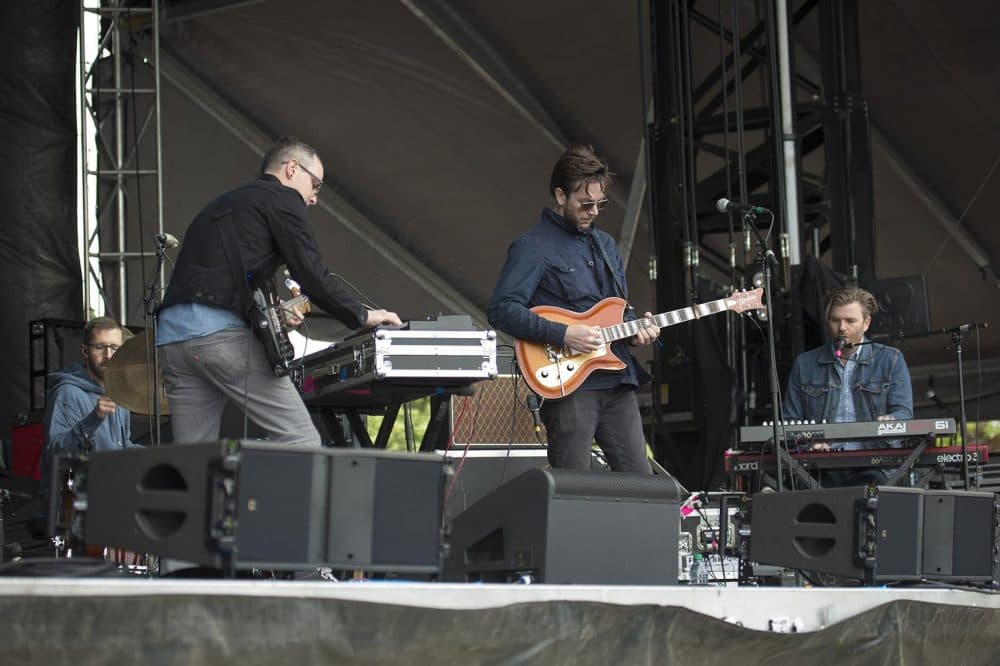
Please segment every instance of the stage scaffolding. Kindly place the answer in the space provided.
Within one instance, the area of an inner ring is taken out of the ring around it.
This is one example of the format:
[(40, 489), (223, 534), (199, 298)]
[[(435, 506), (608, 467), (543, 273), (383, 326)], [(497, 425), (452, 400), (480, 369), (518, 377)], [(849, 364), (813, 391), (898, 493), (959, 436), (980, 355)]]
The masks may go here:
[[(128, 304), (129, 281), (147, 281), (145, 259), (155, 257), (154, 237), (163, 232), (159, 51), (159, 0), (132, 2), (125, 0), (81, 0), (79, 32), (79, 84), (81, 184), (81, 225), (84, 286), (84, 310), (87, 317), (109, 313), (124, 324), (136, 324), (143, 316)], [(144, 211), (154, 210), (154, 220), (143, 220)], [(149, 196), (155, 197), (155, 207), (142, 202)]]

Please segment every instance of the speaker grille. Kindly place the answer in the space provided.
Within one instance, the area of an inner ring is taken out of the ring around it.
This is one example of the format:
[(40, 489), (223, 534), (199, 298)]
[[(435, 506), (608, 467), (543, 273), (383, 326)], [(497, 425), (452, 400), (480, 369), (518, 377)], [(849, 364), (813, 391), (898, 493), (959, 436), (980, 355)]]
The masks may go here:
[[(454, 434), (453, 444), (515, 444), (537, 443), (532, 416), (525, 404), (529, 391), (524, 381), (511, 375), (500, 375), (496, 379), (475, 383), (473, 396), (452, 396), (451, 401), (451, 430)], [(545, 431), (543, 426), (540, 436), (545, 442)]]

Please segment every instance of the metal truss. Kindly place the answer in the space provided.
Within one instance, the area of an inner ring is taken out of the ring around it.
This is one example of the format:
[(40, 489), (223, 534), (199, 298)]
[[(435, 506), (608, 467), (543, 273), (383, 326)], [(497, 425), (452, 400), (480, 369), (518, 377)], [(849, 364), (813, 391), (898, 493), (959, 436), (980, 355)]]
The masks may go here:
[[(756, 285), (755, 225), (771, 233), (767, 242), (781, 260), (774, 287), (778, 366), (786, 365), (803, 347), (804, 331), (797, 315), (801, 308), (795, 289), (803, 256), (823, 257), (837, 271), (862, 282), (874, 279), (874, 212), (869, 109), (861, 89), (856, 0), (647, 0), (654, 115), (646, 128), (656, 251), (660, 268), (657, 292), (660, 310), (719, 297), (716, 292)], [(763, 407), (771, 379), (761, 375), (767, 356), (752, 343), (761, 337), (747, 320), (729, 316), (711, 336), (686, 330), (664, 331), (664, 359), (658, 366), (670, 381), (662, 406), (677, 421), (688, 421), (706, 450), (701, 471), (709, 484), (718, 446), (726, 445), (728, 422), (735, 394), (740, 394), (740, 419)], [(792, 32), (815, 29), (819, 71), (812, 76), (797, 67)], [(716, 202), (721, 198), (763, 206), (774, 212), (773, 226), (765, 215), (755, 222), (738, 214), (718, 212)], [(726, 372), (740, 390), (731, 393), (706, 377)], [(720, 349), (706, 343), (711, 339), (721, 342)]]
[[(158, 0), (131, 2), (124, 0), (80, 0), (79, 77), (82, 176), (81, 193), (83, 212), (84, 306), (87, 317), (104, 312), (129, 325), (127, 297), (131, 262), (139, 262), (144, 280), (144, 259), (155, 256), (155, 251), (145, 251), (143, 241), (163, 232), (162, 205)], [(153, 52), (145, 56), (138, 47), (137, 36), (141, 33), (152, 34)], [(142, 220), (143, 199), (155, 196), (155, 220)], [(95, 16), (98, 30), (93, 30)]]

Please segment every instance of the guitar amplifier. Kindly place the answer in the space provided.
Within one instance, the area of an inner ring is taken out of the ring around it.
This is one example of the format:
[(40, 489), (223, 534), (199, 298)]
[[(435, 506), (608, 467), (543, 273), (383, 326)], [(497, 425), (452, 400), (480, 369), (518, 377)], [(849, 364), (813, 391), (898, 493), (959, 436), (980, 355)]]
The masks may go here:
[(403, 328), (380, 328), (346, 339), (342, 343), (303, 358), (303, 398), (325, 405), (370, 406), (406, 399), (409, 392), (416, 396), (452, 393), (477, 381), (494, 378), (497, 374), (496, 349), (496, 332), (492, 330), (477, 330), (470, 326), (466, 329), (445, 329), (430, 322), (411, 322)]

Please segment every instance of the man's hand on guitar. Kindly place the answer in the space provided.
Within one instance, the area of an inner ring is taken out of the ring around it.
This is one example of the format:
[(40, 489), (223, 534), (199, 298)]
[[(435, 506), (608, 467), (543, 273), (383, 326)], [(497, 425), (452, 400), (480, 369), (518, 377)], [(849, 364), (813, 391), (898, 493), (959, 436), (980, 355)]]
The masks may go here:
[(383, 324), (402, 326), (402, 322), (396, 313), (381, 309), (377, 309), (368, 311), (366, 323), (366, 327), (371, 328)]
[(286, 325), (294, 328), (299, 326), (304, 322), (305, 310), (299, 305), (291, 305), (293, 306), (282, 305), (282, 312)]
[(563, 345), (581, 353), (589, 353), (597, 350), (603, 343), (602, 335), (600, 327), (590, 326), (579, 324), (572, 324), (567, 327), (564, 338)]
[(646, 312), (642, 317), (649, 324), (641, 327), (636, 335), (631, 338), (630, 344), (634, 346), (647, 346), (658, 338), (660, 329), (651, 323), (654, 315), (650, 312)]

